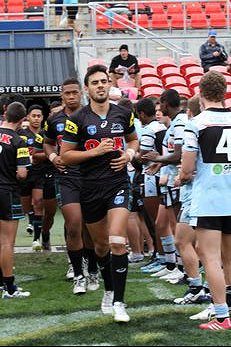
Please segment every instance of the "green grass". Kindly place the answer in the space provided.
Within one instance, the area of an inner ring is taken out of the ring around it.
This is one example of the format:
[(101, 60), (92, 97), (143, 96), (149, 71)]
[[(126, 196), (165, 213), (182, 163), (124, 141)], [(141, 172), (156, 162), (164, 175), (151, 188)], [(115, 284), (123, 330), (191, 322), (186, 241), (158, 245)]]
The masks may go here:
[[(89, 292), (82, 296), (73, 296), (72, 291), (72, 283), (65, 280), (65, 275), (67, 268), (67, 258), (65, 253), (32, 253), (30, 254), (15, 254), (15, 272), (17, 284), (32, 292), (28, 299), (1, 300), (0, 313), (0, 346), (37, 346), (88, 345), (165, 346), (230, 346), (231, 332), (212, 332), (200, 331), (197, 326), (201, 322), (189, 320), (189, 316), (202, 310), (207, 305), (197, 305), (177, 306), (172, 303), (174, 298), (179, 297), (185, 292), (187, 286), (175, 286), (160, 280), (153, 279), (139, 270), (141, 264), (130, 264), (125, 299), (131, 320), (128, 324), (123, 325), (114, 323), (112, 317), (102, 315), (100, 311), (100, 304), (103, 293), (103, 286), (102, 281), (99, 291)], [(63, 232), (63, 218), (58, 210), (51, 234), (52, 245), (64, 245)], [(31, 246), (32, 237), (28, 236), (25, 230), (28, 220), (22, 220), (20, 224), (16, 242), (16, 246)]]

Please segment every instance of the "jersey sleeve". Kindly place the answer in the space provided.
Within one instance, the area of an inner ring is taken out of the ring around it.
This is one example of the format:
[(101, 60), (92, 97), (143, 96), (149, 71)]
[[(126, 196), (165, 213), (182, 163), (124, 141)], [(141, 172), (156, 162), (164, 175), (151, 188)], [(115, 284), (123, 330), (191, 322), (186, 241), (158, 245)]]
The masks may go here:
[(185, 126), (185, 122), (183, 120), (179, 119), (176, 123), (173, 128), (174, 144), (175, 145), (183, 145), (184, 130)]
[(74, 116), (70, 116), (66, 121), (64, 133), (62, 141), (65, 142), (73, 144), (78, 144), (79, 142), (79, 133), (80, 125), (77, 119), (78, 118)]
[(44, 130), (44, 134), (46, 138), (56, 141), (56, 133), (54, 127), (54, 125), (52, 121), (52, 117), (48, 118), (46, 122), (45, 121)]
[(199, 148), (198, 139), (199, 132), (193, 121), (189, 121), (185, 127), (184, 132), (184, 141), (183, 150), (186, 151), (194, 151), (198, 152)]
[(36, 149), (38, 151), (43, 151), (43, 145), (44, 139), (42, 135), (40, 134), (36, 134), (36, 137), (34, 143), (34, 147), (33, 145), (34, 149)]
[(134, 121), (135, 117), (133, 112), (132, 112), (128, 114), (126, 121), (126, 125), (124, 130), (124, 134), (127, 135), (134, 133), (136, 133), (135, 124), (134, 126)]
[(17, 167), (26, 167), (31, 165), (30, 158), (29, 149), (25, 144), (25, 142), (21, 139), (20, 139), (17, 145)]
[(140, 148), (141, 150), (150, 151), (155, 150), (155, 139), (156, 137), (154, 132), (150, 129), (147, 127), (148, 128), (144, 129), (141, 137), (140, 144)]

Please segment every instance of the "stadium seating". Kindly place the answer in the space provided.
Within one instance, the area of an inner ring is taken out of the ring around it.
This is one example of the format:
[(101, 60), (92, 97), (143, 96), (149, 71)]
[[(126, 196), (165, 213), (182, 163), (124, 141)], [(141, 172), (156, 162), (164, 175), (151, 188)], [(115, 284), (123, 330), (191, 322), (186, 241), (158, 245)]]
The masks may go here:
[(187, 16), (191, 16), (191, 14), (198, 13), (202, 13), (202, 10), (201, 3), (197, 2), (193, 2), (191, 3), (186, 3), (186, 10)]
[(94, 66), (95, 65), (99, 65), (97, 64), (102, 65), (107, 66), (107, 65), (104, 59), (100, 59), (100, 58), (98, 59), (92, 59), (88, 61), (88, 67)]
[(169, 66), (171, 67), (166, 67), (161, 70), (161, 79), (165, 79), (170, 76), (182, 76), (180, 70), (177, 66)]
[(200, 13), (195, 13), (191, 14), (190, 23), (191, 28), (193, 29), (208, 28), (209, 26), (208, 20), (205, 13), (203, 11), (200, 15)]
[(148, 29), (149, 27), (149, 23), (147, 14), (139, 14), (136, 16), (137, 15), (132, 15), (132, 21), (134, 24), (135, 25), (137, 24), (143, 27), (144, 28)]
[(123, 78), (119, 78), (117, 81), (118, 86), (120, 89), (124, 89), (124, 88), (126, 89), (131, 87), (135, 87), (135, 80), (132, 78), (130, 78), (127, 80)]
[(226, 27), (227, 23), (226, 17), (224, 13), (222, 12), (220, 13), (211, 13), (210, 18), (210, 26), (214, 28), (221, 28)]
[(161, 80), (158, 78), (153, 76), (151, 77), (146, 77), (141, 79), (141, 90), (143, 91), (145, 88), (157, 86), (161, 86), (162, 84)]
[(226, 100), (225, 98), (225, 107), (227, 108), (231, 108), (231, 98), (227, 98)]
[(146, 6), (150, 7), (152, 14), (156, 15), (157, 14), (164, 14), (165, 12), (164, 8), (162, 3), (146, 3), (145, 2)]
[(185, 70), (187, 67), (196, 66), (200, 66), (198, 62), (195, 57), (191, 56), (187, 56), (189, 57), (184, 57), (180, 58), (180, 73), (181, 71), (182, 75), (185, 75)]
[(156, 68), (159, 75), (163, 74), (162, 73), (162, 70), (167, 67), (177, 67), (175, 60), (171, 57), (160, 57), (162, 58), (158, 58), (157, 63), (157, 64)]
[(207, 2), (209, 3), (205, 3), (205, 14), (208, 16), (212, 15), (210, 14), (213, 13), (221, 13), (221, 7), (219, 3), (217, 2)]
[(102, 15), (96, 14), (96, 29), (99, 30), (107, 30), (112, 27), (109, 24), (108, 18), (106, 16)]
[(156, 29), (167, 29), (169, 28), (169, 24), (168, 19), (166, 14), (165, 13), (163, 14), (152, 15), (151, 26), (151, 28)]
[(179, 13), (183, 14), (183, 12), (182, 3), (167, 3), (167, 7), (166, 12), (167, 12), (167, 16), (171, 16), (175, 14), (181, 14)]
[(180, 97), (185, 98), (189, 98), (193, 95), (192, 94), (188, 87), (185, 86), (175, 85), (174, 88), (179, 93)]
[(156, 68), (147, 67), (145, 68), (141, 68), (140, 71), (141, 78), (154, 76), (155, 77), (159, 77), (158, 73), (157, 72)]
[(170, 24), (171, 28), (179, 29), (183, 29), (185, 24), (186, 28), (188, 26), (187, 21), (187, 17), (184, 23), (184, 18), (183, 13), (179, 13), (181, 14), (173, 14), (171, 18)]
[(195, 75), (197, 76), (192, 76), (188, 78), (188, 84), (190, 88), (191, 89), (199, 85), (200, 80), (202, 76), (203, 75)]
[(185, 77), (187, 81), (190, 77), (199, 75), (203, 75), (204, 73), (204, 71), (202, 67), (198, 66), (190, 66), (185, 69)]
[(212, 66), (208, 69), (211, 70), (213, 70), (221, 72), (222, 74), (226, 74), (229, 75), (231, 74), (227, 72), (227, 66), (214, 65), (216, 66)]
[(140, 57), (142, 58), (137, 58), (138, 62), (138, 64), (140, 68), (149, 67), (153, 68), (154, 66), (151, 59), (149, 58), (144, 58)]
[[(119, 15), (114, 15), (113, 18), (112, 25), (112, 29), (120, 30), (124, 30), (127, 26), (128, 25), (130, 26), (132, 24), (128, 24), (128, 17), (127, 14), (123, 14)], [(117, 19), (118, 21), (115, 20)]]
[(166, 89), (170, 89), (175, 87), (176, 86), (183, 86), (187, 87), (187, 83), (183, 76), (179, 76), (175, 75), (174, 76), (170, 76), (165, 78), (166, 79), (162, 79), (163, 84)]
[(160, 97), (161, 93), (162, 95), (163, 89), (163, 88), (156, 86), (152, 87), (148, 87), (143, 90), (143, 95), (141, 95), (145, 98), (146, 97)]
[(44, 6), (43, 0), (26, 0), (26, 5), (25, 7), (35, 6), (42, 7)]
[(230, 99), (231, 97), (231, 84), (227, 84), (227, 88), (225, 96), (225, 99)]

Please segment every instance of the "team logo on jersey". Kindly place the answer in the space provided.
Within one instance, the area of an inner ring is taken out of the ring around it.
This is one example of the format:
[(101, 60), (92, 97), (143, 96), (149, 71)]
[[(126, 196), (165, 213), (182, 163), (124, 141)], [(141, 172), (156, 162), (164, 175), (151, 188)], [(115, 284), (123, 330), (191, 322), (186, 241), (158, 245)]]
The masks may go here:
[(66, 131), (68, 132), (76, 135), (78, 132), (78, 126), (73, 122), (69, 120), (66, 120), (65, 132)]
[(109, 121), (103, 121), (101, 124), (101, 128), (105, 128), (107, 126), (108, 122)]
[(29, 138), (27, 141), (27, 143), (29, 146), (33, 145), (34, 141), (33, 138)]
[(90, 125), (87, 127), (87, 131), (89, 135), (95, 135), (97, 131), (96, 126), (97, 125)]
[(111, 129), (111, 133), (123, 133), (124, 131), (124, 129), (122, 125), (118, 123), (113, 123)]
[(117, 205), (123, 204), (124, 200), (125, 200), (124, 196), (118, 195), (120, 196), (116, 196), (114, 200), (114, 204)]
[(18, 148), (17, 151), (17, 159), (22, 158), (30, 157), (29, 156), (29, 149), (27, 148)]
[(62, 132), (63, 131), (65, 126), (64, 125), (63, 123), (58, 123), (56, 126), (56, 128), (58, 132)]

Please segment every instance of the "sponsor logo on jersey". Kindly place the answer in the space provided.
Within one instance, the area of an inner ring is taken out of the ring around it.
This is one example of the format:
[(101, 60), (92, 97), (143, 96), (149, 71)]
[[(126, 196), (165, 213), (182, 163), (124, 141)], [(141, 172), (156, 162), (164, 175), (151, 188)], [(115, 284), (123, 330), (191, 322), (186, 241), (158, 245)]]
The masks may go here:
[(35, 140), (36, 142), (41, 144), (43, 142), (43, 138), (40, 134), (36, 134), (36, 139)]
[(120, 195), (124, 193), (124, 190), (120, 190), (117, 194), (118, 195)]
[(26, 142), (27, 144), (27, 136), (20, 135), (20, 138)]
[(108, 122), (109, 121), (103, 121), (101, 124), (101, 128), (105, 128), (107, 126)]
[(89, 135), (95, 135), (97, 131), (96, 126), (97, 125), (90, 125), (87, 127), (87, 131)]
[(78, 126), (73, 122), (69, 120), (66, 120), (66, 122), (65, 131), (66, 131), (73, 134), (77, 135), (78, 131)]
[(65, 126), (64, 125), (63, 123), (58, 123), (56, 126), (56, 128), (58, 132), (62, 132), (63, 131)]
[(133, 111), (130, 118), (129, 128), (130, 126), (131, 128), (134, 124), (134, 121), (135, 117)]
[(125, 200), (124, 196), (119, 195), (121, 196), (119, 196), (117, 195), (114, 200), (114, 204), (117, 205), (123, 204), (124, 200)]
[(113, 123), (111, 129), (111, 133), (123, 133), (124, 131), (124, 129), (122, 125), (118, 123)]
[(215, 164), (213, 165), (212, 166), (212, 174), (215, 175), (224, 175), (231, 174), (231, 164)]
[(30, 157), (29, 156), (29, 149), (27, 148), (25, 148), (21, 147), (23, 148), (18, 148), (17, 151), (17, 159), (22, 158)]

